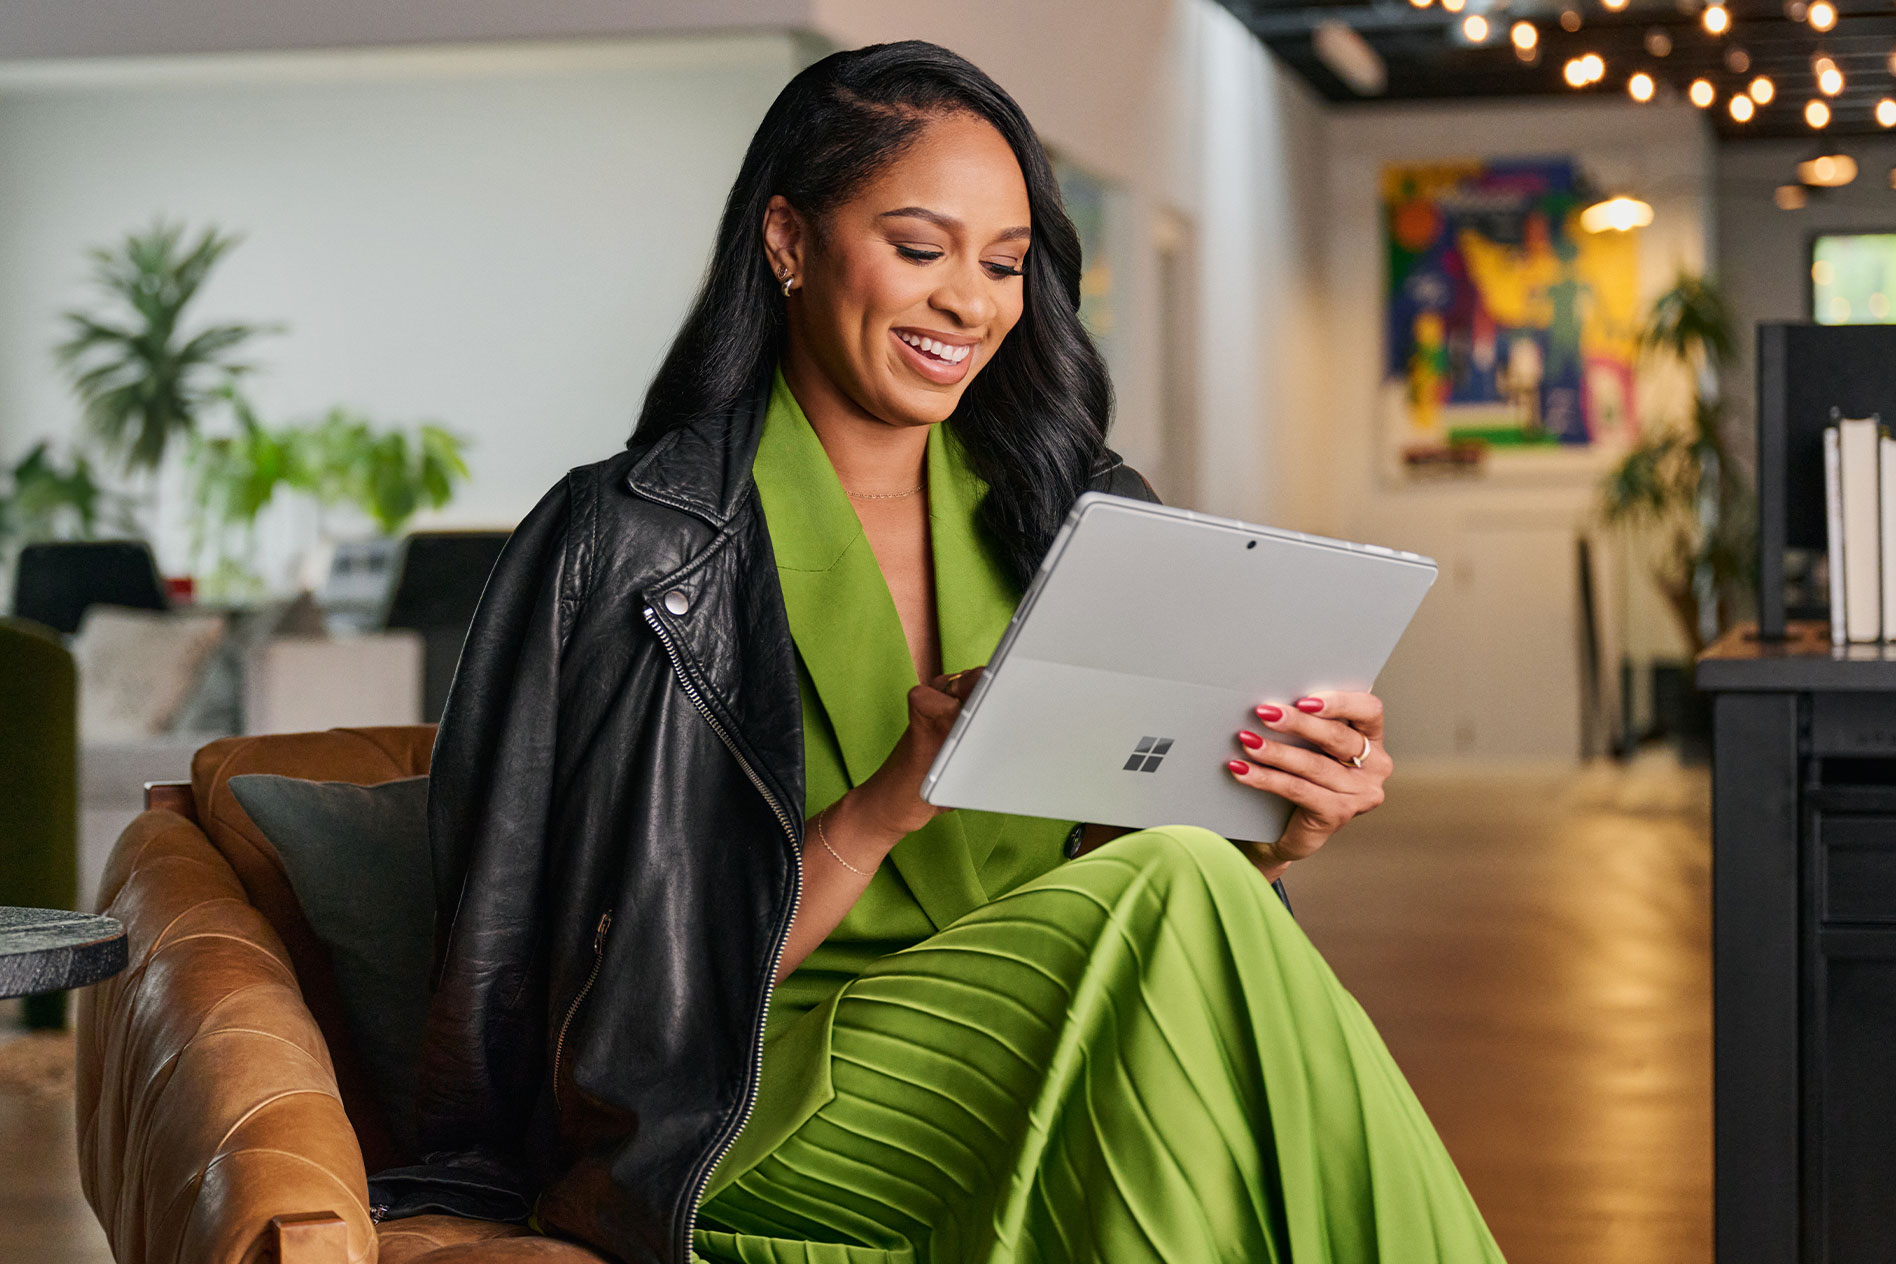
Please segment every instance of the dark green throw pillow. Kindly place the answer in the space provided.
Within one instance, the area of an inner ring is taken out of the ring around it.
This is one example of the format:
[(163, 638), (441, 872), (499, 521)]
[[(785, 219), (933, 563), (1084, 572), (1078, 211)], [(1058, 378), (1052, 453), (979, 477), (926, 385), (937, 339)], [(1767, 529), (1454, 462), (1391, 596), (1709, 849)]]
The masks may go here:
[(293, 890), (314, 933), (331, 953), (340, 998), (355, 1044), (399, 1148), (413, 1152), (417, 1059), (428, 1004), (435, 903), (427, 827), (427, 776), (419, 776), (368, 786), (259, 774), (232, 776), (229, 784), (241, 806), (281, 857)]

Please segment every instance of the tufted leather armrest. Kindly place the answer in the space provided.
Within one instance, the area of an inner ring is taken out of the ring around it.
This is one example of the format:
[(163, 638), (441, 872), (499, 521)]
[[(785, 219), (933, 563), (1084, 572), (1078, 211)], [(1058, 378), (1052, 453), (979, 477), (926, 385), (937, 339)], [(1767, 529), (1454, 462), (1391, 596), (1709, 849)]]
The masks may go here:
[(339, 1094), (328, 1048), (303, 998), (282, 941), (250, 900), (230, 865), (193, 821), (173, 811), (147, 810), (121, 836), (101, 885), (102, 910), (125, 923), (130, 941), (127, 970), (81, 994), (77, 1010), (77, 1132), (82, 1184), (121, 1264), (246, 1264), (269, 1259), (288, 1264), (368, 1264), (377, 1257), (362, 1155)]

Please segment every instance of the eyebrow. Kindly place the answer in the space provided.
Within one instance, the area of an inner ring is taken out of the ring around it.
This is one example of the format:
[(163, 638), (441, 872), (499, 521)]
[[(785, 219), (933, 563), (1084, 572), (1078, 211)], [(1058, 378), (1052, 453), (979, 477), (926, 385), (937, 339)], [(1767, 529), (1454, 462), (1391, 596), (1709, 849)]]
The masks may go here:
[[(909, 217), (921, 219), (949, 231), (959, 231), (964, 227), (958, 219), (924, 207), (916, 206), (907, 206), (880, 213), (877, 218)], [(994, 240), (1017, 240), (1031, 238), (1031, 232), (1028, 226), (1009, 227), (998, 234)]]

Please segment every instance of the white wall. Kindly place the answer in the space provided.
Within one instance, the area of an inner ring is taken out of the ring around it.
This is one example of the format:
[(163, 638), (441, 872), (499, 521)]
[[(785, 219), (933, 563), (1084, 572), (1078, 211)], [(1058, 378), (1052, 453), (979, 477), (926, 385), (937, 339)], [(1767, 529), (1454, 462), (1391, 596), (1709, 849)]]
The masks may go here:
[[(1377, 391), (1381, 377), (1384, 264), (1378, 179), (1384, 164), (1467, 158), (1572, 156), (1603, 186), (1634, 191), (1654, 205), (1655, 223), (1642, 233), (1638, 278), (1643, 302), (1668, 287), (1679, 268), (1705, 266), (1712, 139), (1702, 117), (1690, 107), (1637, 107), (1621, 99), (1484, 105), (1355, 107), (1332, 112), (1326, 125), (1325, 277), (1328, 311), (1321, 360), (1323, 412), (1286, 437), (1296, 450), (1285, 459), (1319, 491), (1297, 505), (1307, 529), (1413, 549), (1438, 558), (1442, 575), (1377, 687), (1393, 715), (1401, 715), (1412, 753), (1504, 759), (1567, 759), (1579, 749), (1578, 613), (1573, 540), (1589, 509), (1604, 462), (1570, 453), (1538, 454), (1474, 483), (1387, 484), (1375, 462)], [(1619, 631), (1636, 661), (1684, 649), (1634, 561), (1618, 598), (1624, 612)], [(1653, 400), (1641, 402), (1651, 421)]]
[[(47, 351), (61, 334), (60, 311), (88, 300), (83, 250), (162, 216), (245, 232), (198, 301), (195, 317), (287, 320), (289, 333), (255, 344), (261, 370), (250, 389), (266, 418), (289, 419), (346, 402), (387, 423), (434, 417), (472, 436), (472, 481), (446, 514), (448, 522), (512, 524), (569, 466), (609, 455), (625, 442), (647, 382), (701, 275), (723, 198), (758, 119), (797, 64), (797, 41), (782, 35), (400, 51), (243, 55), (18, 70), (0, 80), (0, 276), (0, 453), (71, 429), (76, 409)], [(279, 583), (306, 524), (277, 517), (267, 572)], [(183, 568), (184, 532), (174, 494), (160, 561)]]

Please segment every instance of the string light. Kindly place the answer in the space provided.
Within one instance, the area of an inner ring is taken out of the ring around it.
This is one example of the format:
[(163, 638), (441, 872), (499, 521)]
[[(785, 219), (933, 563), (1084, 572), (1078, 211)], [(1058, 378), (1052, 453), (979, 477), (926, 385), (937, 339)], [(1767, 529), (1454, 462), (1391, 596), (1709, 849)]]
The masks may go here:
[(1463, 20), (1462, 27), (1463, 34), (1470, 42), (1479, 44), (1486, 41), (1490, 33), (1487, 19), (1479, 13), (1471, 13)]
[(1814, 0), (1809, 4), (1806, 14), (1806, 19), (1812, 28), (1820, 32), (1829, 32), (1837, 23), (1837, 10), (1831, 0)]
[(1570, 87), (1581, 88), (1600, 81), (1605, 74), (1605, 63), (1598, 54), (1589, 53), (1579, 57), (1570, 59), (1563, 65), (1563, 77)]
[(1692, 104), (1700, 108), (1709, 107), (1715, 99), (1715, 90), (1710, 82), (1702, 77), (1692, 81), (1688, 89), (1688, 97)]
[[(1786, 184), (1777, 187), (1774, 192), (1774, 201), (1778, 208), (1788, 211), (1801, 209), (1806, 205), (1808, 198), (1806, 190), (1800, 185)], [(1896, 184), (1895, 178), (1892, 184)]]
[(1896, 101), (1888, 97), (1884, 97), (1877, 102), (1874, 113), (1877, 123), (1884, 128), (1896, 127)]
[(1651, 101), (1655, 91), (1655, 83), (1652, 76), (1643, 71), (1632, 74), (1627, 83), (1627, 91), (1634, 101), (1643, 103)]
[(1735, 46), (1728, 49), (1725, 54), (1724, 60), (1727, 70), (1734, 74), (1743, 74), (1750, 69), (1750, 55), (1743, 49)]
[(1761, 75), (1752, 81), (1749, 87), (1749, 93), (1755, 102), (1761, 106), (1769, 105), (1775, 97), (1775, 87), (1773, 82), (1769, 77)]
[(1712, 35), (1722, 35), (1730, 28), (1731, 22), (1730, 12), (1722, 4), (1714, 3), (1706, 7), (1700, 16), (1705, 30)]
[(1749, 122), (1754, 117), (1755, 105), (1751, 98), (1747, 95), (1740, 93), (1732, 97), (1729, 102), (1729, 112), (1733, 120), (1741, 124)]
[(1653, 219), (1653, 210), (1648, 202), (1620, 194), (1584, 208), (1581, 215), (1581, 226), (1585, 231), (1596, 233), (1611, 231), (1623, 232), (1650, 225)]
[(1644, 38), (1644, 46), (1648, 54), (1656, 58), (1663, 58), (1669, 55), (1672, 50), (1672, 40), (1662, 28), (1654, 27), (1647, 32)]
[(1843, 187), (1853, 182), (1858, 173), (1858, 165), (1850, 155), (1838, 153), (1820, 156), (1797, 164), (1796, 170), (1799, 178), (1805, 185), (1830, 188)]
[(1442, 0), (1443, 9), (1451, 13), (1460, 13), (1465, 6), (1465, 0)]
[(1626, 7), (1628, 0), (1602, 0), (1603, 7), (1612, 12), (1618, 12), (1623, 11)]
[(1510, 29), (1510, 37), (1516, 49), (1526, 53), (1538, 45), (1538, 30), (1530, 21), (1516, 21)]
[(1559, 21), (1563, 30), (1569, 33), (1575, 33), (1581, 28), (1582, 22), (1581, 14), (1577, 10), (1569, 8), (1563, 11), (1560, 16)]
[(1424, 9), (1429, 7), (1433, 0), (1410, 0), (1411, 5), (1418, 9)]
[(1815, 129), (1826, 127), (1832, 115), (1829, 106), (1823, 101), (1819, 99), (1811, 99), (1804, 108), (1804, 119), (1809, 126)]
[(1844, 77), (1834, 61), (1826, 56), (1819, 56), (1814, 63), (1818, 88), (1824, 95), (1834, 97), (1842, 91), (1844, 86)]

